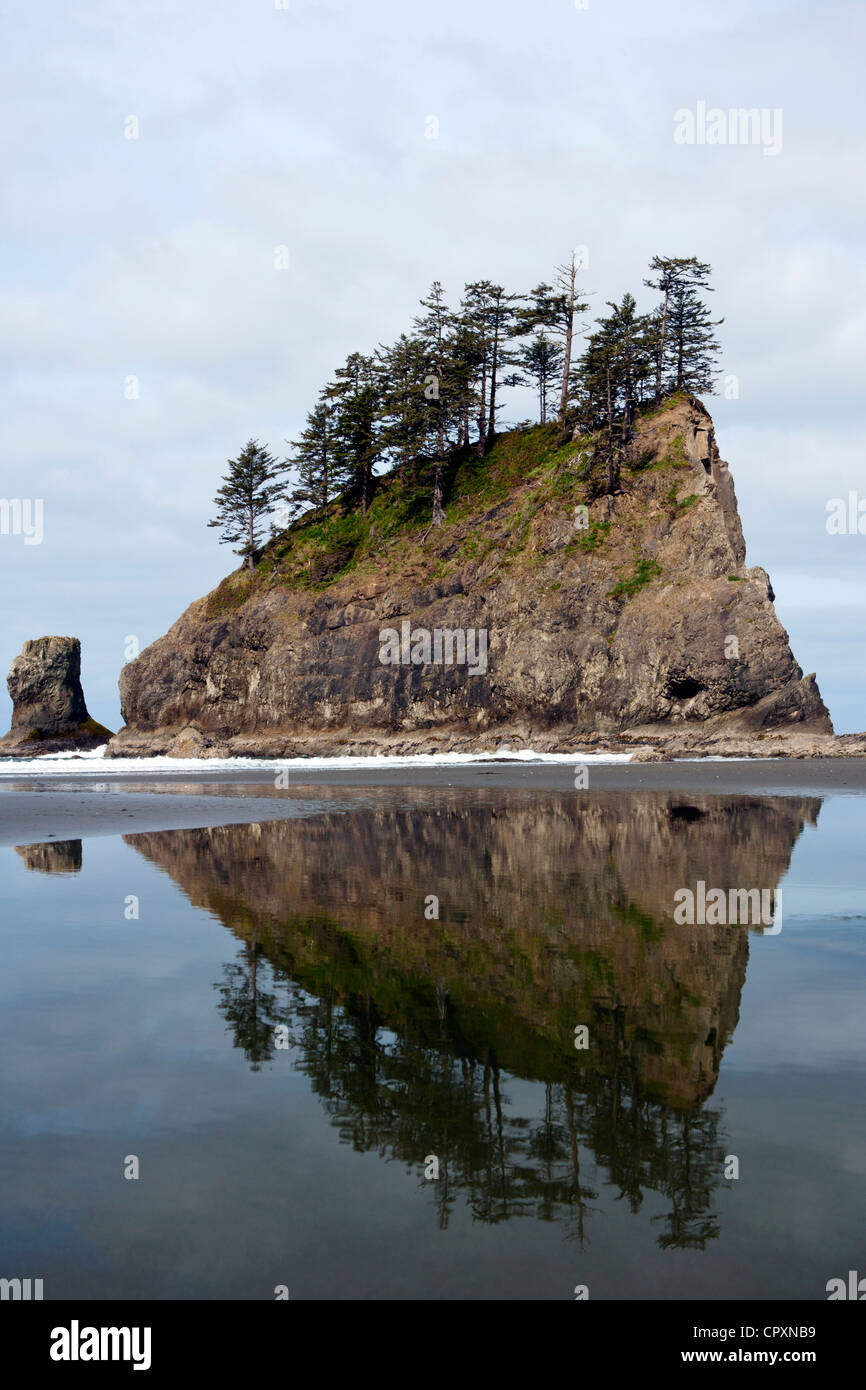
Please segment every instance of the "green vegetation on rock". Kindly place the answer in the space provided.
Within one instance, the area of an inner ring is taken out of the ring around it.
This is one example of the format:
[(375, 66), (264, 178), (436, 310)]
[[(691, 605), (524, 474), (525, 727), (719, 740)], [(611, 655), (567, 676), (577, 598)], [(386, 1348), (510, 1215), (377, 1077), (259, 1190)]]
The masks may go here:
[[(653, 257), (645, 284), (661, 295), (654, 308), (641, 312), (632, 293), (624, 293), (585, 335), (585, 350), (577, 357), (575, 324), (590, 305), (578, 283), (579, 260), (575, 256), (527, 293), (510, 293), (488, 279), (467, 283), (456, 306), (435, 280), (408, 332), (368, 353), (352, 352), (322, 388), (288, 459), (278, 460), (253, 438), (229, 465), (215, 500), (217, 515), (207, 524), (220, 527), (223, 541), (234, 544), (249, 570), (312, 588), (324, 586), (381, 552), (394, 537), (426, 525), (429, 532), (505, 502), (530, 480), (546, 484), (535, 505), (553, 498), (588, 504), (602, 496), (617, 496), (623, 470), (635, 475), (649, 468), (690, 467), (681, 435), (668, 440), (665, 452), (637, 441), (639, 418), (654, 419), (700, 391), (714, 390), (715, 326), (700, 295), (709, 290), (710, 267), (692, 257)], [(533, 385), (538, 399), (539, 426), (501, 430), (504, 389)], [(262, 545), (260, 524), (278, 509), (282, 526), (271, 526), (277, 545)], [(213, 612), (231, 610), (242, 592), (233, 586), (212, 605)], [(284, 476), (291, 466), (298, 474), (291, 491)], [(512, 550), (528, 545), (526, 527)]]
[(643, 557), (636, 558), (632, 574), (624, 578), (610, 590), (607, 596), (611, 598), (631, 598), (662, 572), (658, 562), (654, 559)]

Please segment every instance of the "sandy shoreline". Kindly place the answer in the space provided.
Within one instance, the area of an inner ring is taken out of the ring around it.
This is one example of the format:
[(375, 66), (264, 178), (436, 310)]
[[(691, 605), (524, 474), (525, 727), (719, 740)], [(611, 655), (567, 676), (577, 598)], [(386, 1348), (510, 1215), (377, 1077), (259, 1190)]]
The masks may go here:
[[(574, 792), (575, 760), (557, 764), (500, 764), (291, 770), (288, 790), (276, 789), (273, 770), (216, 770), (212, 773), (187, 771), (76, 777), (74, 770), (49, 776), (29, 775), (0, 782), (0, 845), (27, 844), (52, 839), (67, 839), (293, 818), (350, 803), (364, 788), (449, 788)], [(866, 759), (819, 759), (588, 765), (589, 791), (674, 791), (686, 794), (809, 795), (866, 793)], [(347, 797), (335, 801), (334, 792), (344, 788)]]

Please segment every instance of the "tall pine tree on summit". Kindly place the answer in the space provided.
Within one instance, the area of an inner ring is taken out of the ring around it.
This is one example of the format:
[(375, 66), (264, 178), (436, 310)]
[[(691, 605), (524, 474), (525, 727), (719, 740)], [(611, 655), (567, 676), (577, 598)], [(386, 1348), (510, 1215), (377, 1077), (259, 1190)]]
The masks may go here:
[(651, 278), (644, 279), (644, 284), (661, 292), (663, 298), (653, 318), (653, 331), (655, 367), (655, 397), (658, 404), (666, 390), (684, 389), (696, 393), (714, 391), (714, 358), (721, 349), (712, 330), (725, 320), (712, 320), (700, 292), (714, 292), (708, 282), (712, 267), (694, 257), (684, 258), (654, 256), (650, 264)]
[(636, 313), (636, 300), (628, 291), (619, 303), (608, 301), (609, 315), (596, 320), (599, 328), (589, 337), (586, 349), (579, 362), (577, 376), (582, 424), (590, 430), (603, 429), (607, 474), (606, 491), (611, 494), (619, 489), (621, 465), (633, 435), (632, 424), (637, 405), (651, 370), (647, 317)]
[(425, 372), (424, 395), (429, 404), (431, 429), (435, 439), (435, 456), (431, 526), (440, 527), (444, 519), (442, 481), (446, 436), (451, 417), (455, 414), (451, 374), (451, 355), (449, 337), (453, 324), (441, 283), (436, 280), (431, 287), (428, 297), (420, 301), (422, 307), (428, 311), (425, 316), (414, 319), (415, 336), (422, 350)]
[(579, 362), (575, 380), (580, 406), (581, 422), (590, 430), (603, 426), (611, 436), (615, 421), (619, 422), (620, 445), (624, 448), (631, 438), (632, 424), (636, 409), (650, 383), (652, 368), (652, 325), (649, 316), (637, 314), (635, 298), (627, 291), (619, 303), (608, 301), (609, 315), (596, 320), (598, 329), (589, 336), (586, 349)]
[(565, 427), (567, 417), (573, 352), (573, 344), (576, 316), (589, 308), (588, 303), (581, 298), (585, 292), (577, 286), (578, 256), (573, 252), (569, 262), (557, 267), (554, 285), (543, 282), (536, 286), (529, 297), (532, 301), (530, 307), (519, 312), (518, 317), (522, 322), (524, 332), (547, 329), (561, 344), (562, 367), (560, 393), (557, 416), (560, 426)]

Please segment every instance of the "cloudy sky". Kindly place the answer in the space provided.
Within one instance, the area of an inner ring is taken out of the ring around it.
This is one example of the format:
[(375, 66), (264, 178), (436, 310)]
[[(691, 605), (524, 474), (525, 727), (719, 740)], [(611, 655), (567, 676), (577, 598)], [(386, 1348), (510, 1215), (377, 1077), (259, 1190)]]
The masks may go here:
[[(80, 636), (90, 713), (115, 729), (121, 721), (115, 685), (129, 635), (146, 646), (237, 563), (206, 524), (225, 461), (252, 435), (282, 455), (321, 385), (346, 354), (398, 335), (434, 277), (457, 296), (464, 281), (484, 277), (527, 290), (579, 245), (589, 249), (584, 279), (598, 307), (630, 287), (648, 305), (640, 283), (652, 254), (696, 255), (713, 265), (725, 373), (736, 378), (738, 395), (710, 400), (721, 451), (734, 472), (751, 562), (769, 570), (799, 664), (817, 674), (838, 731), (865, 729), (866, 595), (861, 584), (866, 536), (827, 534), (827, 501), (866, 488), (861, 382), (866, 355), (862, 79), (866, 13), (855, 4), (685, 0), (445, 0), (415, 5), (395, 0), (140, 0), (2, 7), (0, 314), (4, 352), (0, 497), (44, 499), (44, 541), (0, 534), (0, 673), (29, 638), (55, 632)], [(757, 107), (781, 124), (781, 141), (723, 144), (675, 141), (676, 111), (697, 111)], [(289, 268), (275, 268), (275, 248), (285, 246)]]

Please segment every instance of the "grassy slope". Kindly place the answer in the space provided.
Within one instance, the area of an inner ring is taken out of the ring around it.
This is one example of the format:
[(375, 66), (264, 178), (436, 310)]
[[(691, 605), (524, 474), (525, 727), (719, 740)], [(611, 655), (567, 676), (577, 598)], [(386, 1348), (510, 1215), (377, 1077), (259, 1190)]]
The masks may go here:
[[(428, 462), (403, 476), (397, 469), (377, 479), (375, 495), (366, 515), (345, 512), (339, 499), (320, 515), (308, 513), (265, 546), (254, 571), (236, 570), (208, 597), (206, 615), (214, 618), (238, 608), (250, 598), (275, 587), (291, 590), (322, 591), (350, 575), (361, 581), (385, 574), (435, 582), (483, 560), (495, 549), (500, 554), (500, 567), (530, 569), (544, 558), (532, 545), (533, 522), (546, 508), (572, 513), (578, 504), (588, 505), (603, 492), (605, 468), (597, 436), (561, 443), (556, 423), (513, 430), (497, 437), (487, 457), (478, 459), (472, 446), (453, 451), (442, 470), (446, 521), (439, 530), (429, 530), (432, 493), (432, 465)], [(634, 446), (630, 463), (623, 471), (621, 485), (626, 493), (651, 471), (688, 468), (681, 438), (676, 436), (663, 458)], [(624, 570), (611, 595), (626, 600), (660, 573), (657, 564), (641, 559), (636, 536), (634, 566)], [(610, 536), (611, 522), (591, 519), (586, 529), (577, 529), (564, 551), (588, 552), (604, 548)], [(678, 485), (674, 479), (663, 500), (674, 516), (691, 505), (695, 497), (677, 500)], [(684, 398), (674, 395), (659, 410), (667, 411)]]

